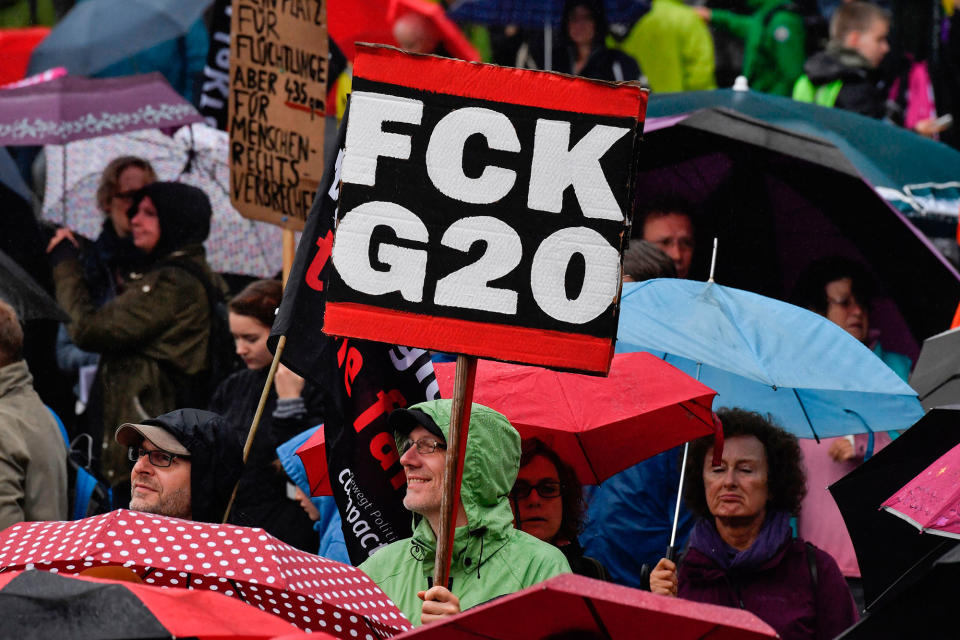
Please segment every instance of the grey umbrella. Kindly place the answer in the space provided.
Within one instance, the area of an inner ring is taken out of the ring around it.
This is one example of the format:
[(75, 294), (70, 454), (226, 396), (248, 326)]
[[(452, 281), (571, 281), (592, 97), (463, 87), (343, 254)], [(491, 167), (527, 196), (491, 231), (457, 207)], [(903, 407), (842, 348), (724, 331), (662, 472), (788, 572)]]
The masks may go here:
[(202, 15), (213, 0), (90, 0), (77, 4), (33, 51), (28, 68), (28, 74), (34, 74), (55, 67), (66, 67), (69, 73), (75, 75), (91, 75), (114, 63), (160, 43), (186, 34), (194, 22)]
[(0, 298), (12, 306), (23, 323), (35, 319), (52, 319), (66, 323), (70, 321), (69, 317), (26, 271), (4, 252), (0, 251)]
[(916, 391), (925, 410), (946, 405), (960, 404), (960, 327), (940, 333), (925, 339), (916, 365), (910, 377), (909, 383)]

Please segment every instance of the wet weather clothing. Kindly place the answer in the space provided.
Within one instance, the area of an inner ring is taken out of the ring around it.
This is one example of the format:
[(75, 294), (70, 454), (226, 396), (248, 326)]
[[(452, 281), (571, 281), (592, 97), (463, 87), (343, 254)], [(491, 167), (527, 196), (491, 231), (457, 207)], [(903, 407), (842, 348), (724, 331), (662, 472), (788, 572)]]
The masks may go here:
[(103, 394), (103, 447), (101, 465), (105, 477), (113, 486), (127, 488), (130, 466), (124, 450), (113, 440), (113, 431), (124, 422), (138, 422), (181, 406), (177, 398), (209, 366), (208, 347), (211, 323), (210, 307), (204, 286), (193, 274), (177, 264), (190, 263), (203, 272), (208, 280), (225, 292), (226, 286), (207, 264), (202, 242), (208, 234), (211, 211), (209, 201), (200, 189), (176, 183), (154, 183), (141, 190), (141, 196), (149, 196), (156, 209), (160, 223), (161, 236), (143, 273), (132, 274), (123, 291), (99, 307), (85, 284), (79, 261), (69, 256), (54, 266), (57, 301), (72, 319), (68, 327), (70, 337), (78, 348), (102, 354), (96, 380)]
[[(321, 496), (309, 498), (320, 514), (312, 527), (319, 535), (319, 547), (316, 551), (317, 555), (351, 565), (341, 525), (341, 519), (333, 496)], [(310, 496), (311, 492), (305, 467), (296, 452), (322, 425), (307, 430), (276, 447), (276, 453), (288, 477), (305, 495)]]
[(140, 424), (162, 427), (172, 435), (190, 452), (191, 472), (191, 519), (195, 521), (221, 523), (230, 496), (242, 469), (242, 458), (243, 444), (220, 416), (211, 412), (195, 409), (179, 409), (153, 418), (139, 421)]
[[(461, 611), (524, 588), (570, 570), (567, 560), (557, 548), (513, 527), (513, 518), (508, 496), (519, 472), (520, 436), (503, 415), (486, 407), (473, 404), (467, 441), (461, 490), (461, 497), (468, 524), (456, 528), (451, 565), (451, 591), (459, 598)], [(434, 563), (436, 537), (427, 519), (415, 513), (413, 537), (392, 543), (381, 549), (359, 566), (390, 597), (414, 625), (420, 625), (422, 603), (416, 593), (430, 587)], [(436, 400), (415, 405), (410, 409), (419, 409), (433, 419), (446, 437), (449, 433), (451, 400)], [(405, 436), (398, 435), (398, 448)]]
[(713, 39), (707, 26), (697, 14), (680, 0), (653, 0), (652, 9), (637, 22), (623, 41), (614, 45), (637, 60), (652, 92), (673, 92), (715, 89), (717, 85), (714, 76), (715, 60)]
[(713, 9), (711, 15), (711, 24), (744, 41), (743, 75), (747, 77), (751, 89), (763, 92), (786, 96), (791, 96), (794, 84), (803, 71), (803, 66), (806, 59), (804, 18), (793, 10), (793, 3), (782, 0), (748, 0), (747, 5), (755, 10), (752, 15), (742, 15), (727, 10)]
[[(663, 555), (669, 543), (676, 503), (682, 447), (678, 447), (649, 458), (613, 476), (594, 489), (590, 498), (585, 528), (580, 538), (587, 555), (595, 558), (606, 567), (615, 582), (636, 588), (641, 588), (641, 568), (645, 564), (652, 569)], [(682, 548), (696, 520), (682, 502), (676, 542), (677, 548)]]
[(829, 46), (826, 50), (811, 56), (804, 65), (804, 75), (797, 80), (793, 90), (793, 99), (851, 111), (876, 119), (883, 119), (887, 114), (887, 96), (890, 90), (864, 57), (854, 50)]
[(848, 587), (836, 563), (827, 553), (792, 536), (788, 513), (770, 512), (756, 541), (746, 550), (738, 552), (723, 541), (711, 520), (699, 520), (691, 536), (688, 549), (681, 562), (678, 574), (680, 597), (698, 602), (743, 608), (755, 614), (773, 627), (783, 640), (830, 640), (857, 621), (856, 608)]
[(0, 368), (0, 531), (17, 522), (43, 520), (65, 520), (67, 516), (67, 454), (64, 440), (53, 414), (45, 407), (32, 385), (32, 377), (25, 361), (21, 360)]

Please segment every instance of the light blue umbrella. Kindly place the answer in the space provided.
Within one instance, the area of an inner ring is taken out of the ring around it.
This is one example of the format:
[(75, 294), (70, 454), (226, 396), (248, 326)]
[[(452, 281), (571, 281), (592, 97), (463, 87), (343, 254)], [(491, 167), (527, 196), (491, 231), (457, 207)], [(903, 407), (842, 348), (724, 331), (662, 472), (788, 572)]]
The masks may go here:
[[(623, 284), (618, 332), (617, 352), (650, 351), (717, 391), (715, 406), (739, 407), (772, 415), (781, 426), (800, 437), (826, 437), (907, 428), (924, 415), (916, 393), (873, 353), (836, 324), (813, 312), (753, 293), (708, 282), (665, 278)], [(680, 501), (678, 497), (667, 558), (675, 560), (675, 540)], [(685, 446), (678, 493), (682, 493), (688, 445)]]
[(617, 352), (644, 350), (657, 354), (718, 392), (714, 405), (736, 407), (772, 414), (780, 425), (799, 437), (827, 437), (907, 428), (924, 415), (916, 393), (867, 348), (840, 327), (816, 313), (757, 294), (708, 282), (673, 279), (659, 279), (624, 284), (621, 302)]

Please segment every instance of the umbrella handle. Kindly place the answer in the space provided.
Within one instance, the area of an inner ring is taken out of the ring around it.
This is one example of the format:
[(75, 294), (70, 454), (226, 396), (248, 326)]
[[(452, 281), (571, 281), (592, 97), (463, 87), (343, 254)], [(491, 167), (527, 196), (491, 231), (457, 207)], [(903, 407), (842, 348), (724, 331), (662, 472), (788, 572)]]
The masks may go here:
[(677, 546), (672, 544), (667, 547), (665, 558), (672, 562), (676, 563), (677, 557)]

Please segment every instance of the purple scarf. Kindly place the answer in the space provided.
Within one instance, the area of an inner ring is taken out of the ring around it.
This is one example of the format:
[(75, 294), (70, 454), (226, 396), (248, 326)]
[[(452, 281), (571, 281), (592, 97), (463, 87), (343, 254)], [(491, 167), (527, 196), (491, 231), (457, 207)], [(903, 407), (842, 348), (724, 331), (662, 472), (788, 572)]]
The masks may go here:
[(789, 523), (790, 517), (788, 513), (780, 511), (769, 511), (757, 538), (749, 548), (743, 551), (739, 551), (728, 544), (722, 539), (715, 526), (713, 520), (701, 519), (697, 522), (690, 537), (689, 545), (703, 553), (726, 572), (735, 572), (755, 569), (770, 560), (783, 545), (787, 541), (792, 537), (792, 531)]

